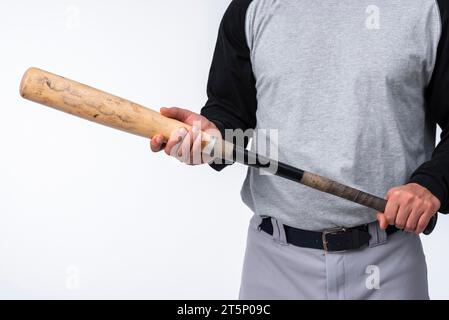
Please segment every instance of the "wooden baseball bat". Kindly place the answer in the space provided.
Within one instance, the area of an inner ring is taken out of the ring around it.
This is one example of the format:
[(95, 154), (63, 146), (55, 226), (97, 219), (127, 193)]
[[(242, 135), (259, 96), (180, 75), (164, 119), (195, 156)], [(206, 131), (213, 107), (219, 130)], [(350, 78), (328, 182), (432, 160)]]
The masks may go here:
[(149, 138), (156, 134), (161, 134), (168, 140), (172, 132), (181, 127), (190, 128), (187, 124), (163, 116), (157, 112), (132, 102), (86, 85), (51, 73), (37, 68), (30, 68), (25, 72), (20, 85), (20, 93), (23, 98), (45, 105), (82, 118), (117, 129), (133, 134), (144, 137)]
[[(37, 68), (30, 68), (25, 72), (20, 85), (20, 94), (24, 98), (62, 111), (88, 120), (143, 137), (150, 138), (156, 134), (162, 134), (167, 141), (172, 132), (182, 127), (190, 130), (190, 126), (176, 120), (165, 117), (157, 112), (132, 102), (86, 85), (51, 73)], [(224, 159), (237, 161), (250, 166), (264, 170), (267, 163), (276, 163), (278, 169), (276, 175), (289, 179), (320, 191), (334, 195), (376, 210), (383, 213), (386, 205), (386, 200), (376, 196), (348, 186), (324, 177), (293, 167), (287, 164), (264, 158), (264, 162), (259, 160), (264, 157), (221, 139), (216, 139), (203, 132), (202, 148), (212, 148), (208, 153), (213, 152), (214, 156)], [(437, 218), (436, 214), (424, 233), (429, 235), (435, 226)]]

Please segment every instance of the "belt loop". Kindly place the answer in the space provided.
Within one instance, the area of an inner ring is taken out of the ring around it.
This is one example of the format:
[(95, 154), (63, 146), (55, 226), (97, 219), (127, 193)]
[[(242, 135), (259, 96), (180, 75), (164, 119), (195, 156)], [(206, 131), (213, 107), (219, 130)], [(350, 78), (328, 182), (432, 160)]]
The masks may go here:
[(369, 224), (368, 225), (368, 231), (371, 236), (371, 238), (369, 243), (369, 247), (376, 247), (376, 246), (384, 244), (387, 240), (387, 235), (386, 231), (381, 229), (379, 223), (376, 221)]
[(272, 217), (271, 220), (273, 228), (273, 240), (278, 243), (278, 244), (287, 246), (288, 245), (286, 237), (285, 229), (283, 224), (276, 219)]
[(250, 221), (250, 225), (254, 227), (257, 231), (261, 231), (261, 225), (263, 218), (264, 217), (257, 214), (254, 214)]

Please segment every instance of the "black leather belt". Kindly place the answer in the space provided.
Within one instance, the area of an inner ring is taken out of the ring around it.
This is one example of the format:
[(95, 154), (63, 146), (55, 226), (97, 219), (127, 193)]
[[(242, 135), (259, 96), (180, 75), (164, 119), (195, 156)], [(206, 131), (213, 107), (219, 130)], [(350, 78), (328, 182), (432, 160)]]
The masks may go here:
[[(329, 252), (343, 251), (359, 249), (368, 246), (371, 237), (368, 231), (368, 225), (364, 225), (351, 228), (340, 228), (332, 229), (321, 232), (303, 230), (284, 225), (287, 243), (300, 247), (319, 249)], [(259, 227), (259, 229), (271, 235), (273, 234), (273, 227), (270, 217), (264, 217)], [(399, 230), (393, 226), (389, 226), (386, 231), (387, 235), (389, 236)]]

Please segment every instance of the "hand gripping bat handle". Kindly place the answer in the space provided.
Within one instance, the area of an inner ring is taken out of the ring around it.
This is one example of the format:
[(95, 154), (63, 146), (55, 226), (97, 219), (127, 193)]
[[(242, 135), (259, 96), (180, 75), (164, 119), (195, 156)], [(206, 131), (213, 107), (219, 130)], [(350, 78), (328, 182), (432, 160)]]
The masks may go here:
[[(300, 182), (303, 184), (313, 188), (348, 200), (383, 213), (385, 211), (387, 200), (351, 187), (321, 176), (308, 172), (304, 172), (303, 176)], [(437, 221), (437, 213), (431, 219), (423, 233), (429, 235), (435, 228)]]

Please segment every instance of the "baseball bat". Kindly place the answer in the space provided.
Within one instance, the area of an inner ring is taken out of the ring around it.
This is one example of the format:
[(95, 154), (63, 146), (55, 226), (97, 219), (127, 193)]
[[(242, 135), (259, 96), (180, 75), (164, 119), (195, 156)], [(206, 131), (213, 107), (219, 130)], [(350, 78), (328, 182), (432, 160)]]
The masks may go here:
[[(172, 132), (182, 127), (190, 130), (190, 126), (179, 121), (165, 117), (159, 113), (135, 103), (86, 85), (37, 68), (30, 68), (25, 72), (20, 85), (20, 95), (24, 98), (88, 120), (143, 137), (150, 138), (156, 134), (162, 134), (167, 141)], [(207, 153), (219, 158), (240, 162), (240, 163), (263, 170), (267, 169), (267, 163), (275, 164), (278, 168), (275, 174), (282, 177), (302, 184), (320, 191), (351, 201), (383, 213), (387, 203), (385, 199), (373, 195), (332, 180), (262, 156), (224, 140), (215, 138), (202, 131), (203, 140), (202, 145), (203, 150), (208, 149)], [(437, 215), (435, 215), (423, 233), (430, 234), (436, 225)]]

